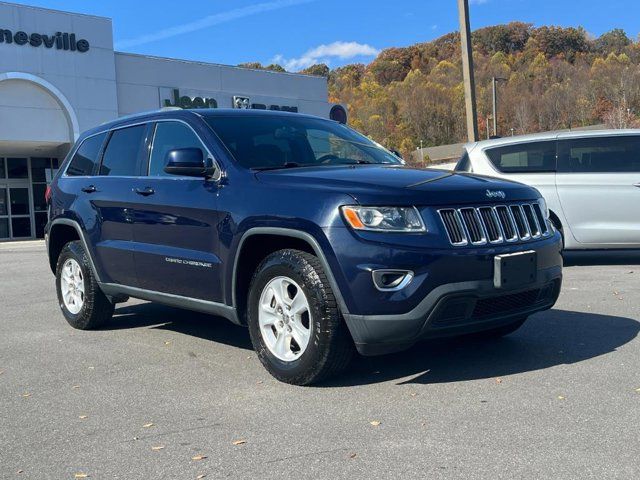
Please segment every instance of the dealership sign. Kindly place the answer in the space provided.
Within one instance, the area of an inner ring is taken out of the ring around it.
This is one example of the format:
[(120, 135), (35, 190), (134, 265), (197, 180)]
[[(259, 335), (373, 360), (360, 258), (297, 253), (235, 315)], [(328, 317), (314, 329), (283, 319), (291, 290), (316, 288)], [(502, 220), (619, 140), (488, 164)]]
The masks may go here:
[[(176, 107), (188, 109), (211, 108), (218, 108), (218, 100), (210, 94), (191, 94), (182, 92), (177, 88), (170, 89), (164, 88), (160, 88), (160, 103), (162, 107)], [(297, 112), (298, 108), (295, 106), (290, 106), (274, 104), (258, 103), (252, 103), (249, 97), (236, 95), (230, 97), (230, 105), (232, 108), (269, 110)]]
[(54, 48), (58, 50), (75, 51), (82, 53), (87, 52), (90, 47), (89, 42), (84, 39), (76, 39), (76, 35), (73, 33), (57, 32), (51, 35), (47, 34), (33, 33), (29, 34), (23, 31), (16, 31), (15, 33), (10, 30), (0, 28), (0, 43), (22, 45), (29, 45), (33, 47), (41, 47), (49, 49)]

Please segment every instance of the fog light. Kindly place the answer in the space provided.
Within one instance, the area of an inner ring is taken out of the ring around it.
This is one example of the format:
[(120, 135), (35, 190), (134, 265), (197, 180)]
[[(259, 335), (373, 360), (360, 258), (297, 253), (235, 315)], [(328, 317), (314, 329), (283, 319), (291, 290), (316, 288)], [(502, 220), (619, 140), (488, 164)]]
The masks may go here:
[(397, 291), (403, 289), (412, 281), (414, 275), (413, 271), (403, 270), (379, 269), (381, 270), (373, 270), (372, 273), (373, 282), (376, 288), (381, 291)]

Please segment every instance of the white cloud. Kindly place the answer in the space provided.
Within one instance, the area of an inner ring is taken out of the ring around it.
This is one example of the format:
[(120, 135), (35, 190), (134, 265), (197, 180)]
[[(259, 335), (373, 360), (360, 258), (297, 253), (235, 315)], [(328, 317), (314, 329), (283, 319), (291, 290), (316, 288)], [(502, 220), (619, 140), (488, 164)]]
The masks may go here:
[(338, 58), (342, 60), (350, 59), (359, 56), (374, 56), (378, 54), (379, 50), (367, 44), (363, 44), (356, 42), (349, 42), (337, 41), (330, 44), (323, 44), (309, 50), (300, 57), (287, 59), (281, 54), (275, 56), (272, 60), (272, 62), (280, 64), (288, 71), (296, 71), (320, 63), (330, 64), (332, 58)]
[(163, 29), (155, 32), (124, 40), (116, 41), (116, 48), (126, 48), (145, 44), (181, 35), (242, 18), (262, 13), (276, 10), (288, 7), (312, 2), (317, 0), (276, 0), (274, 1), (264, 2), (211, 15), (195, 21)]

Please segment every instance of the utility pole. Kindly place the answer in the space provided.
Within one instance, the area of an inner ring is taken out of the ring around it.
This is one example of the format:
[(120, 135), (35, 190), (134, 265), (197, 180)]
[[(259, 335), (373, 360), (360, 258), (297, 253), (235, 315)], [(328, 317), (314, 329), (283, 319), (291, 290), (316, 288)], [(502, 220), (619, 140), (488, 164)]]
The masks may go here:
[(477, 123), (477, 116), (475, 92), (475, 86), (473, 66), (473, 57), (469, 16), (469, 9), (468, 0), (458, 0), (461, 45), (463, 74), (465, 98), (466, 117), (468, 141), (475, 142), (479, 139)]
[(508, 79), (494, 76), (492, 79), (493, 103), (493, 135), (497, 137), (497, 81), (508, 81)]

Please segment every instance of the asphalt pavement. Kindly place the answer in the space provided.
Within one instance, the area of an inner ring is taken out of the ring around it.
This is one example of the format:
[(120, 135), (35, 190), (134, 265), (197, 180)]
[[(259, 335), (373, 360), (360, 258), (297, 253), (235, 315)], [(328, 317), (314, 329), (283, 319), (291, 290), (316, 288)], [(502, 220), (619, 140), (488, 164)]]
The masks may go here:
[(138, 301), (119, 305), (113, 322), (101, 331), (83, 332), (69, 328), (58, 307), (43, 242), (0, 243), (0, 479), (99, 479), (338, 478), (627, 479), (640, 478), (640, 254), (585, 254), (568, 256), (562, 295), (554, 309), (534, 315), (517, 333), (497, 341), (441, 340), (420, 344), (407, 352), (381, 357), (356, 359), (347, 373), (318, 387), (296, 387), (279, 383), (267, 374), (252, 351), (247, 330), (218, 318)]

